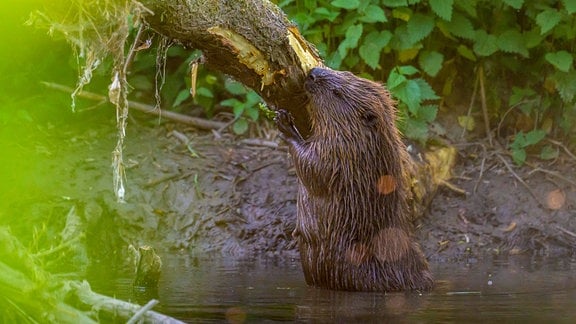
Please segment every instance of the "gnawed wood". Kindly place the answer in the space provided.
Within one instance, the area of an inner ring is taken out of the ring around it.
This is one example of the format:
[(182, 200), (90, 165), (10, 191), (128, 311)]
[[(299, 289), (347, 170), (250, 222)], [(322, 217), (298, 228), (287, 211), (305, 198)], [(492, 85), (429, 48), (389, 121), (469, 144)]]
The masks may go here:
[(273, 109), (283, 109), (289, 111), (295, 119), (295, 123), (303, 137), (308, 135), (310, 127), (307, 109), (307, 98), (303, 89), (303, 83), (308, 70), (323, 63), (315, 48), (302, 37), (297, 28), (276, 5), (266, 0), (238, 0), (234, 1), (180, 0), (161, 1), (143, 0), (141, 2), (152, 14), (144, 14), (144, 18), (151, 28), (168, 38), (187, 47), (202, 50), (208, 66), (231, 76), (258, 92)]

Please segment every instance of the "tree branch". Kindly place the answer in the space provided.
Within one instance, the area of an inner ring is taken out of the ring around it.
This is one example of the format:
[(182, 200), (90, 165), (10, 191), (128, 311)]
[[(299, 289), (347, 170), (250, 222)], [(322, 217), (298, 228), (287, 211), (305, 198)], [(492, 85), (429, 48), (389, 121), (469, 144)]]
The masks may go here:
[(237, 0), (233, 1), (219, 0), (172, 0), (166, 1), (140, 0), (142, 4), (154, 14), (144, 14), (144, 19), (152, 29), (170, 39), (187, 47), (198, 49), (203, 52), (208, 66), (231, 76), (258, 92), (273, 109), (285, 109), (293, 115), (299, 131), (305, 136), (309, 134), (310, 124), (307, 109), (307, 98), (303, 89), (303, 82), (308, 70), (323, 63), (315, 48), (302, 37), (297, 29), (277, 6), (266, 0)]

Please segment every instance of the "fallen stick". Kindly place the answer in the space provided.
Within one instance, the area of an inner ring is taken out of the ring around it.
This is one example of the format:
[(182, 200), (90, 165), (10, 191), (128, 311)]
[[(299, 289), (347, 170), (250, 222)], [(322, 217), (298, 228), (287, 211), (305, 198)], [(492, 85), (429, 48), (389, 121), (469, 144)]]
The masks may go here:
[[(115, 314), (123, 318), (133, 318), (137, 313), (139, 319), (143, 320), (147, 323), (171, 323), (178, 324), (185, 323), (176, 319), (151, 310), (147, 310), (145, 305), (144, 312), (140, 312), (138, 311), (143, 310), (141, 306), (113, 298), (93, 292), (90, 288), (89, 284), (85, 281), (81, 283), (77, 281), (72, 281), (68, 283), (72, 289), (73, 293), (77, 296), (80, 301), (97, 309), (102, 310), (110, 314)], [(146, 306), (149, 307), (154, 305), (152, 304)]]
[[(170, 111), (157, 109), (155, 106), (132, 101), (128, 101), (128, 107), (142, 112), (162, 117), (174, 121), (193, 126), (200, 129), (207, 130), (218, 130), (224, 128), (227, 124), (222, 122), (212, 121), (204, 119), (185, 115)], [(109, 102), (108, 97), (98, 94), (82, 90), (75, 95), (87, 99), (98, 101), (104, 101)], [(49, 88), (65, 92), (72, 93), (74, 89), (70, 87), (55, 83), (47, 82), (40, 82)]]

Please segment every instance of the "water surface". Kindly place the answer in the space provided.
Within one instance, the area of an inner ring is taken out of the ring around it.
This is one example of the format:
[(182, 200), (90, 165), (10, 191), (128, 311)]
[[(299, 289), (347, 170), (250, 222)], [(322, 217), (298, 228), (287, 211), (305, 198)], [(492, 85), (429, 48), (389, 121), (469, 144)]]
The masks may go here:
[[(157, 297), (161, 304), (154, 309), (187, 322), (230, 322), (234, 323), (284, 321), (313, 322), (415, 323), (436, 322), (535, 322), (573, 323), (576, 318), (576, 278), (573, 273), (576, 268), (575, 260), (558, 260), (536, 261), (524, 258), (511, 259), (504, 261), (489, 261), (472, 264), (458, 263), (432, 265), (438, 285), (431, 293), (373, 293), (339, 292), (307, 287), (298, 260), (211, 258), (165, 255), (163, 272)], [(100, 265), (93, 268), (88, 277), (94, 290), (126, 300), (145, 303), (150, 296), (135, 296), (132, 290), (130, 274), (120, 270), (111, 272), (110, 267)]]

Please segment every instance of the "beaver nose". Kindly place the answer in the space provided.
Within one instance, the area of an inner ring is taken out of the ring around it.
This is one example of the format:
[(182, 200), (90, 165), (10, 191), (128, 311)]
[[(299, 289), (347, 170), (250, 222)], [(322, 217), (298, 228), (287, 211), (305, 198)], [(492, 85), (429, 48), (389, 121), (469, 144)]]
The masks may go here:
[(308, 78), (311, 81), (316, 81), (321, 77), (326, 74), (326, 70), (318, 67), (314, 68), (313, 68), (309, 71)]

